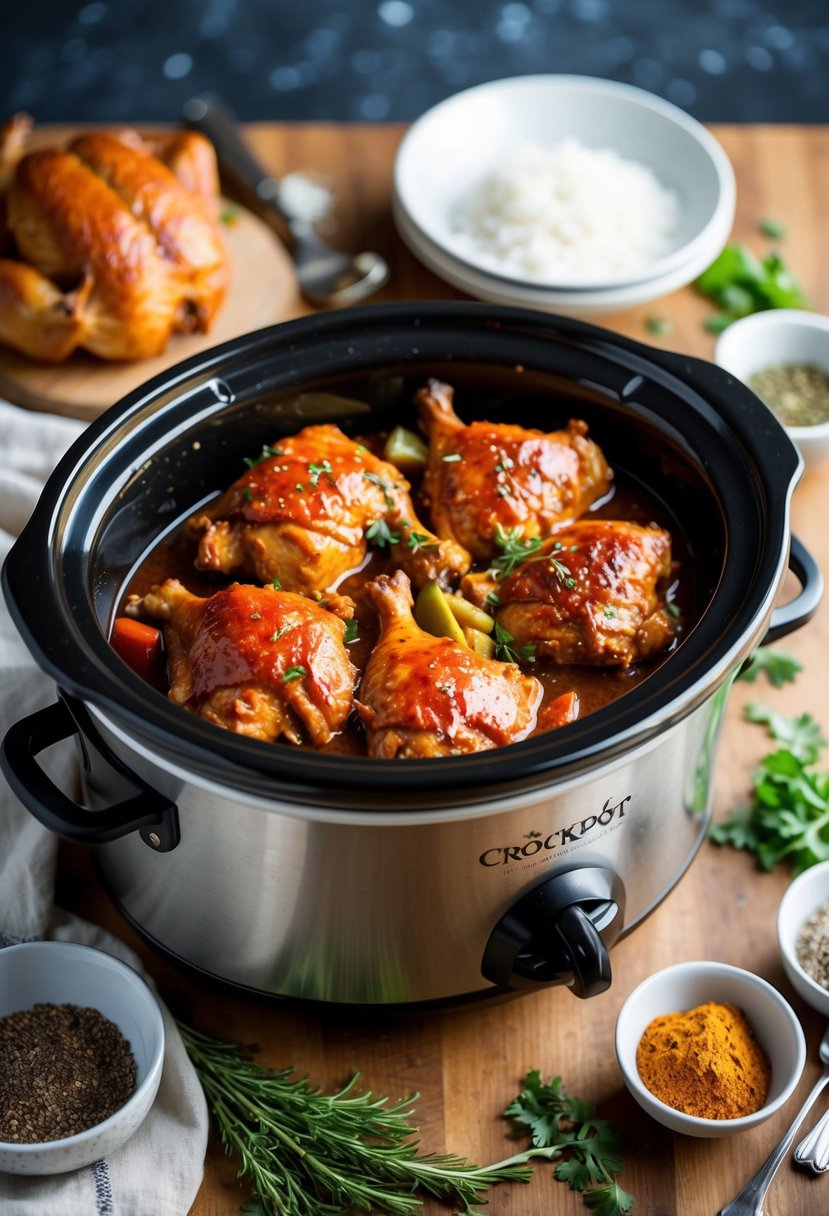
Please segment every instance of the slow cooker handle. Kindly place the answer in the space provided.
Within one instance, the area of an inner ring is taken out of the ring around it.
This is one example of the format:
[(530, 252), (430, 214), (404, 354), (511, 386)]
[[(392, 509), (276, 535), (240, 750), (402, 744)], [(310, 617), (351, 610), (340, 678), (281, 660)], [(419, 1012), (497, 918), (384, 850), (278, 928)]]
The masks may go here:
[[(180, 842), (177, 805), (146, 784), (120, 761), (88, 723), (81, 727), (75, 717), (87, 717), (81, 703), (71, 699), (74, 708), (68, 707), (70, 698), (62, 696), (57, 702), (19, 721), (8, 729), (0, 747), (0, 765), (14, 793), (40, 823), (65, 840), (89, 845), (106, 843), (136, 831), (155, 852), (171, 851)], [(90, 810), (78, 805), (49, 778), (36, 760), (38, 753), (77, 734), (86, 761), (89, 747), (94, 748), (105, 762), (135, 793), (120, 802), (100, 810)]]
[(789, 567), (801, 584), (800, 592), (791, 601), (776, 608), (772, 614), (768, 631), (762, 640), (761, 645), (769, 644), (793, 632), (808, 622), (817, 610), (822, 598), (824, 587), (823, 575), (817, 563), (809, 551), (797, 537), (792, 534), (790, 542)]
[(621, 932), (625, 902), (624, 887), (618, 875), (602, 867), (584, 867), (557, 874), (527, 892), (503, 915), (490, 936), (482, 961), (482, 974), (501, 988), (533, 988), (545, 984), (567, 982), (575, 995), (584, 999), (599, 994), (609, 987), (612, 979), (608, 951)]

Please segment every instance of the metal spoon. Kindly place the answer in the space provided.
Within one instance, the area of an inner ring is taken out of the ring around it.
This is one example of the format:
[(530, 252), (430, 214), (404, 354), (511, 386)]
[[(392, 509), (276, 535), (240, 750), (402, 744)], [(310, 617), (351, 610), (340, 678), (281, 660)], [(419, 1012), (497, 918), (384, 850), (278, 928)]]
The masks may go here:
[(757, 1172), (733, 1201), (719, 1211), (718, 1216), (763, 1216), (763, 1203), (771, 1181), (792, 1145), (798, 1128), (806, 1114), (829, 1081), (829, 1028), (826, 1029), (819, 1047), (819, 1057), (823, 1066), (823, 1073), (813, 1087), (786, 1133)]
[(187, 127), (201, 131), (213, 143), (221, 168), (279, 219), (290, 235), (300, 289), (309, 302), (320, 307), (336, 307), (354, 304), (375, 292), (389, 279), (388, 265), (378, 253), (368, 251), (352, 255), (332, 249), (316, 235), (313, 218), (288, 205), (279, 180), (268, 174), (243, 139), (230, 112), (220, 104), (201, 98), (193, 98), (185, 103), (181, 114)]

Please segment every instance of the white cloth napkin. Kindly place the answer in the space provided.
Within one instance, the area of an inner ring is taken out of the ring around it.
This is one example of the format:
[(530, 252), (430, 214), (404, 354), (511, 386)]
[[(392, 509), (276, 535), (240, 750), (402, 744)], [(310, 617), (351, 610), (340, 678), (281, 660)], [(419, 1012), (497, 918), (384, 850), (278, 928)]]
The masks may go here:
[[(162, 1003), (166, 1034), (166, 1048), (162, 1079), (157, 1099), (142, 1126), (126, 1145), (108, 1159), (72, 1173), (41, 1178), (0, 1174), (0, 1213), (4, 1216), (187, 1216), (202, 1180), (209, 1119), (204, 1096), (173, 1019)], [(52, 902), (58, 840), (32, 818), (0, 776), (0, 947), (38, 938), (63, 939), (94, 946), (122, 959), (143, 974), (141, 962), (127, 946), (103, 930), (55, 908)], [(0, 563), (33, 508), (45, 480), (64, 451), (84, 428), (80, 422), (21, 410), (0, 401)], [(0, 736), (13, 721), (55, 701), (55, 685), (38, 670), (16, 630), (0, 596)], [(74, 789), (74, 750), (56, 748), (48, 760), (49, 775), (68, 791)]]

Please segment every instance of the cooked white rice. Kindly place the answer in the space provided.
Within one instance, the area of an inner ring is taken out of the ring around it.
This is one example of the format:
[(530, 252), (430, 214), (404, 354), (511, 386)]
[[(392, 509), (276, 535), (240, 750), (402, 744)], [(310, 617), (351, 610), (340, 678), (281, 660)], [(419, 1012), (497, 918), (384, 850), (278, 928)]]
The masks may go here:
[(503, 274), (555, 284), (576, 280), (600, 281), (644, 267), (670, 250), (679, 215), (678, 200), (644, 164), (622, 158), (612, 149), (590, 149), (571, 138), (549, 150), (528, 144), (497, 165), (462, 200), (451, 219), (457, 252)]

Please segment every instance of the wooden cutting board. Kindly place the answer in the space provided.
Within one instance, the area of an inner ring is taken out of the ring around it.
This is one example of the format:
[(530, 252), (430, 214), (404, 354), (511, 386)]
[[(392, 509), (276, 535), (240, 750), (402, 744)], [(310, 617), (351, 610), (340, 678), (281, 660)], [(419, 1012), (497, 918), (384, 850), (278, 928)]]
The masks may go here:
[(24, 407), (90, 420), (138, 386), (183, 360), (240, 335), (289, 318), (300, 311), (299, 293), (292, 259), (272, 228), (250, 212), (234, 204), (234, 219), (224, 227), (231, 258), (231, 282), (227, 298), (208, 334), (174, 335), (162, 356), (126, 364), (108, 363), (80, 350), (58, 366), (38, 363), (5, 348), (0, 348), (0, 397)]

